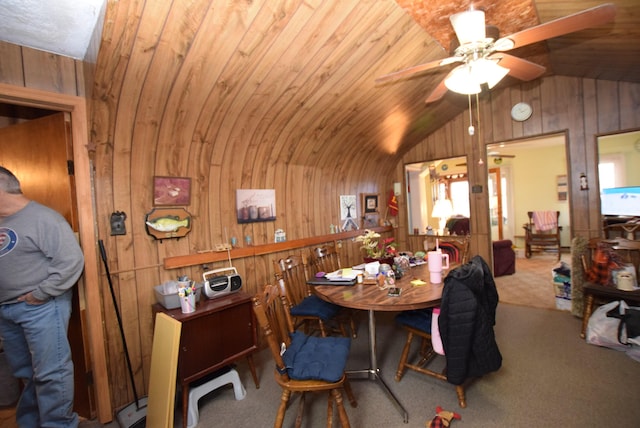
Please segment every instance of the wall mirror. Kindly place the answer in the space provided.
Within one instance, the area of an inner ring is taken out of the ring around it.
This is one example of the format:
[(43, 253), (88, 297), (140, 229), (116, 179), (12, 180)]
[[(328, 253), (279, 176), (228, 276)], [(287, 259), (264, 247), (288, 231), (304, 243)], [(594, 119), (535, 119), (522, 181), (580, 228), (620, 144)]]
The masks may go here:
[(470, 234), (469, 225), (470, 206), (469, 201), (469, 188), (466, 156), (457, 157), (413, 163), (405, 165), (406, 187), (409, 234), (414, 235), (425, 235), (429, 229), (429, 234)]
[(486, 160), (488, 172), (487, 190), (489, 197), (491, 236), (493, 241), (505, 239), (511, 240), (517, 248), (524, 248), (524, 232), (523, 225), (528, 222), (528, 211), (560, 211), (559, 223), (562, 228), (560, 239), (562, 246), (570, 246), (570, 217), (567, 168), (566, 139), (565, 133), (561, 133), (487, 145)]
[(631, 239), (640, 239), (640, 225), (635, 224), (636, 217), (640, 217), (640, 170), (637, 166), (640, 162), (640, 130), (597, 136), (598, 156), (598, 183), (600, 195), (600, 211), (603, 217), (603, 226), (606, 237), (624, 236)]

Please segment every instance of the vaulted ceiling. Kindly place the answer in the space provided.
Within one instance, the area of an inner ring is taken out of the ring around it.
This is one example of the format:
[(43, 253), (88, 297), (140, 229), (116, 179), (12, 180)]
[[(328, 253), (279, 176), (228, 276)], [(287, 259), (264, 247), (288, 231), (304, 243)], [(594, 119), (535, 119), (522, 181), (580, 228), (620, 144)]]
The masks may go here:
[[(173, 126), (192, 126), (194, 138), (210, 139), (225, 132), (233, 139), (239, 136), (223, 129), (242, 126), (251, 144), (273, 144), (273, 158), (286, 158), (289, 162), (307, 164), (322, 161), (328, 165), (332, 158), (366, 152), (374, 159), (405, 152), (466, 108), (468, 99), (462, 95), (447, 93), (442, 100), (425, 106), (424, 99), (455, 65), (433, 69), (393, 83), (375, 84), (376, 77), (411, 66), (448, 57), (454, 34), (448, 16), (472, 7), (485, 9), (487, 24), (496, 25), (503, 36), (592, 7), (603, 2), (578, 0), (396, 0), (288, 0), (177, 1), (169, 2), (121, 0), (108, 0), (97, 70), (97, 84), (110, 96), (136, 104), (137, 113), (143, 115), (147, 104), (166, 103), (165, 117), (155, 119), (176, 121)], [(545, 66), (548, 74), (640, 82), (640, 0), (616, 0), (617, 15), (612, 23), (513, 50), (511, 54)], [(521, 83), (508, 76), (494, 90)], [(38, 29), (32, 22), (31, 32)]]

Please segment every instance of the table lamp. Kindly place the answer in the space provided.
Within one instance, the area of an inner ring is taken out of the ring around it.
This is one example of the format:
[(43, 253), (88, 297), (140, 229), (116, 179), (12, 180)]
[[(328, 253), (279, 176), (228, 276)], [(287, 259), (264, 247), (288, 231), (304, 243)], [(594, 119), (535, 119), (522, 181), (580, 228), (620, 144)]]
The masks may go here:
[(439, 224), (438, 235), (444, 235), (444, 229), (446, 224), (446, 220), (452, 215), (453, 211), (452, 204), (450, 200), (445, 198), (446, 199), (438, 199), (435, 203), (432, 213), (432, 217), (439, 218)]

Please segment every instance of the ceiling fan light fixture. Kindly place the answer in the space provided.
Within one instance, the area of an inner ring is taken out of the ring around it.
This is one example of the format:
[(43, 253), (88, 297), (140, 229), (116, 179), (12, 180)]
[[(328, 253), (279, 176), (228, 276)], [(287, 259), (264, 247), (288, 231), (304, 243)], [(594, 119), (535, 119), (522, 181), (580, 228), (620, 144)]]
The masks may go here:
[(482, 41), (486, 38), (485, 19), (485, 13), (481, 10), (473, 10), (462, 12), (450, 16), (450, 20), (460, 44), (463, 45), (469, 43)]
[(494, 49), (497, 51), (507, 51), (513, 49), (515, 46), (515, 42), (511, 39), (507, 37), (499, 39), (494, 43)]
[(472, 62), (472, 73), (479, 83), (486, 83), (490, 89), (500, 82), (509, 72), (509, 69), (498, 65), (495, 61), (483, 58), (482, 58)]
[(464, 64), (455, 68), (444, 81), (446, 87), (450, 90), (457, 93), (470, 95), (471, 94), (476, 94), (481, 92), (481, 87), (479, 82), (474, 76), (470, 67), (468, 64)]

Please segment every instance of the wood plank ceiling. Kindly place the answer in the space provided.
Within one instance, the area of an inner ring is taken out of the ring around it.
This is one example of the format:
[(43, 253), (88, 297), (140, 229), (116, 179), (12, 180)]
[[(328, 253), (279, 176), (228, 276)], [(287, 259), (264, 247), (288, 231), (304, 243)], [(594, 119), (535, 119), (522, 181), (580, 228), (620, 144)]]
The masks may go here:
[[(285, 147), (277, 147), (276, 157), (286, 156), (292, 162), (307, 164), (317, 162), (318, 155), (328, 162), (347, 149), (375, 153), (381, 156), (406, 151), (458, 113), (466, 104), (463, 96), (449, 94), (440, 103), (425, 106), (423, 100), (453, 66), (430, 71), (400, 82), (376, 86), (372, 81), (379, 75), (447, 56), (455, 35), (448, 19), (450, 15), (473, 7), (485, 10), (487, 23), (496, 26), (502, 36), (603, 3), (598, 1), (570, 0), (417, 0), (243, 1), (214, 2), (207, 0), (186, 2), (118, 1), (108, 0), (108, 9), (136, 11), (133, 16), (111, 15), (105, 26), (107, 39), (120, 39), (119, 45), (107, 53), (126, 60), (130, 69), (138, 69), (132, 64), (151, 60), (152, 50), (138, 52), (127, 42), (145, 43), (145, 38), (160, 43), (146, 48), (159, 52), (163, 46), (175, 52), (173, 72), (161, 74), (154, 82), (170, 89), (180, 79), (199, 88), (182, 96), (182, 110), (220, 111), (226, 106), (214, 106), (215, 98), (190, 100), (222, 89), (226, 97), (245, 104), (239, 110), (251, 112), (251, 119), (266, 129), (276, 129)], [(547, 67), (547, 74), (640, 82), (640, 2), (636, 0), (616, 0), (617, 14), (614, 24), (583, 31), (516, 50), (514, 54)], [(313, 145), (313, 150), (297, 149), (296, 141)], [(28, 23), (30, 32), (37, 32), (41, 26), (36, 23)], [(195, 82), (193, 73), (207, 73), (206, 78)], [(508, 78), (497, 89), (519, 82)], [(53, 52), (64, 47), (52, 46), (47, 49)], [(177, 29), (170, 27), (172, 21), (182, 26)], [(157, 70), (146, 69), (147, 77)]]
[[(447, 16), (470, 7), (470, 1), (397, 0), (291, 1), (218, 1), (201, 0), (191, 2), (109, 1), (101, 49), (98, 59), (98, 86), (98, 94), (137, 105), (139, 122), (146, 106), (164, 102), (163, 116), (154, 118), (162, 123), (160, 133), (179, 128), (184, 139), (210, 141), (223, 139), (234, 144), (250, 144), (255, 154), (295, 164), (328, 166), (346, 159), (366, 159), (375, 163), (405, 152), (466, 108), (466, 97), (448, 93), (442, 101), (425, 107), (424, 99), (452, 67), (445, 67), (399, 82), (376, 86), (373, 79), (388, 72), (448, 56), (448, 46), (454, 35)], [(520, 49), (511, 53), (547, 66), (549, 73), (605, 79), (640, 81), (640, 3), (636, 0), (616, 0), (618, 11), (615, 23)], [(504, 35), (599, 4), (593, 1), (508, 0), (474, 1), (474, 6), (486, 9), (487, 23), (496, 25)], [(497, 88), (519, 83), (513, 79), (507, 79)], [(174, 142), (176, 147), (188, 145), (188, 141)], [(114, 91), (120, 81), (123, 86)]]

